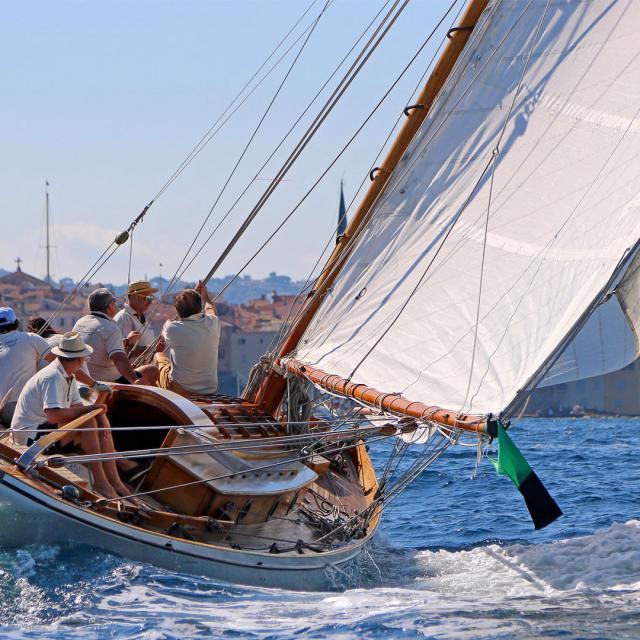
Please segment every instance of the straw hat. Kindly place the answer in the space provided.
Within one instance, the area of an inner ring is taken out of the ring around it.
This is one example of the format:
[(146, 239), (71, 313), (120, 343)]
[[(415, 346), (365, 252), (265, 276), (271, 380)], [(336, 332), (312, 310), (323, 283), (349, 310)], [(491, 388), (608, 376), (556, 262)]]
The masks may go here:
[(158, 289), (152, 286), (149, 281), (142, 280), (131, 282), (128, 286), (127, 291), (127, 295), (135, 294), (140, 295), (147, 295), (156, 293)]
[(81, 335), (77, 332), (68, 332), (63, 335), (58, 346), (52, 348), (50, 353), (65, 358), (78, 358), (90, 356), (94, 349), (88, 345), (86, 345)]

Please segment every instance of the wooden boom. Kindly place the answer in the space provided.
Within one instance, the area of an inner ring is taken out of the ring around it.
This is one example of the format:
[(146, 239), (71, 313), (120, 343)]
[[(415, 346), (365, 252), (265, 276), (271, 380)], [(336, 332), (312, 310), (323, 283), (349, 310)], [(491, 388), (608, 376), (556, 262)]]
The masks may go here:
[(296, 360), (290, 360), (287, 364), (287, 370), (295, 375), (306, 379), (330, 392), (358, 400), (372, 407), (396, 414), (433, 422), (446, 426), (476, 433), (490, 433), (486, 416), (476, 416), (448, 410), (418, 402), (408, 400), (397, 394), (381, 392), (364, 384), (352, 382), (337, 375), (333, 375)]
[[(336, 246), (316, 284), (315, 290), (311, 293), (299, 318), (292, 327), (277, 357), (277, 361), (295, 349), (344, 263), (355, 238), (359, 235), (365, 226), (374, 203), (383, 191), (392, 172), (395, 168), (424, 120), (460, 55), (489, 0), (471, 0), (468, 5), (457, 26), (449, 32), (449, 41), (437, 62), (413, 109), (409, 111), (407, 119), (374, 178), (365, 196)], [(273, 413), (281, 402), (286, 385), (285, 378), (272, 369), (258, 391), (255, 400), (256, 404), (261, 404), (267, 412)]]

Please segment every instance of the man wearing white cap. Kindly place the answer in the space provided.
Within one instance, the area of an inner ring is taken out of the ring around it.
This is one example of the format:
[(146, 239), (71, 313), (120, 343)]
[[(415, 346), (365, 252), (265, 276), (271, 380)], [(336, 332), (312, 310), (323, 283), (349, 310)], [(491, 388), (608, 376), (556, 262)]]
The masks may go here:
[(142, 280), (129, 283), (127, 290), (127, 302), (122, 310), (115, 315), (114, 320), (120, 328), (125, 339), (125, 347), (130, 358), (139, 355), (154, 342), (155, 335), (147, 314), (158, 290), (147, 281)]
[(26, 382), (35, 374), (39, 367), (43, 366), (53, 357), (49, 355), (50, 346), (43, 337), (33, 334), (19, 331), (19, 322), (12, 307), (0, 307), (0, 423), (10, 424), (17, 399)]
[[(71, 332), (63, 335), (59, 345), (51, 350), (56, 359), (37, 373), (26, 383), (19, 396), (11, 425), (15, 441), (20, 444), (30, 445), (42, 436), (80, 416), (96, 409), (102, 409), (103, 413), (86, 423), (82, 432), (71, 431), (49, 449), (49, 453), (71, 453), (78, 445), (85, 454), (115, 453), (115, 449), (108, 420), (104, 412), (107, 406), (103, 404), (83, 405), (80, 397), (75, 375), (92, 351), (77, 332)], [(93, 490), (109, 499), (130, 494), (129, 489), (121, 482), (114, 460), (88, 463), (93, 477)]]

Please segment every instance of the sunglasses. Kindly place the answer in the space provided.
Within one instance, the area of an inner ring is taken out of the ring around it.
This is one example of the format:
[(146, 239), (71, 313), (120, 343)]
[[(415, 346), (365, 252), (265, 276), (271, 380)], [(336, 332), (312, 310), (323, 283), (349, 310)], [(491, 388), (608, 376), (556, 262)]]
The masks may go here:
[(136, 294), (137, 296), (143, 299), (147, 302), (151, 302), (151, 301), (155, 300), (155, 295), (144, 295)]

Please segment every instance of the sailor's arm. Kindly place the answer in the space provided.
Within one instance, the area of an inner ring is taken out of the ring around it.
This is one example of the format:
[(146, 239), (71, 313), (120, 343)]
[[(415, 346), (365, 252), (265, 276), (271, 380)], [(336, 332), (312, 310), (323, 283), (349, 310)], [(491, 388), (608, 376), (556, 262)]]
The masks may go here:
[(206, 286), (202, 281), (199, 281), (196, 287), (196, 291), (200, 294), (204, 304), (204, 310), (207, 315), (216, 315), (216, 310), (215, 306), (211, 300)]
[(121, 375), (130, 383), (133, 384), (139, 383), (139, 376), (135, 371), (126, 355), (123, 351), (111, 353), (111, 359)]
[(77, 405), (73, 405), (67, 408), (47, 408), (43, 410), (47, 418), (47, 423), (59, 425), (65, 424), (78, 417), (97, 409), (106, 410), (106, 404), (97, 404), (85, 405), (79, 404)]

